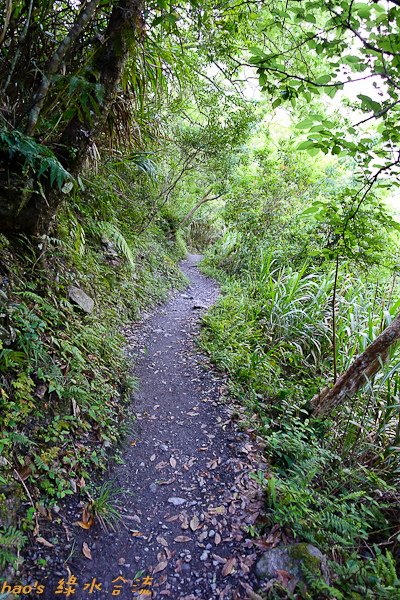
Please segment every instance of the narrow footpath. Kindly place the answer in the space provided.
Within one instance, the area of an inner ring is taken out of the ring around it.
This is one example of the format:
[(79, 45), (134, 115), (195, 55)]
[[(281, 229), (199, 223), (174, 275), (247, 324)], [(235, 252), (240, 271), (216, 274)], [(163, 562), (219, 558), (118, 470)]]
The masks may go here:
[[(131, 406), (137, 418), (133, 430), (128, 436), (122, 464), (118, 465), (111, 474), (114, 487), (124, 490), (118, 501), (124, 524), (115, 532), (104, 533), (98, 522), (86, 532), (73, 525), (66, 528), (67, 540), (72, 528), (76, 543), (63, 575), (64, 584), (57, 588), (60, 577), (51, 577), (42, 598), (64, 598), (68, 579), (76, 584), (72, 596), (75, 600), (119, 598), (125, 600), (137, 597), (164, 598), (178, 600), (247, 599), (249, 587), (257, 588), (252, 573), (257, 549), (251, 536), (251, 529), (263, 506), (260, 490), (248, 474), (264, 464), (258, 464), (253, 440), (239, 429), (230, 416), (232, 409), (228, 401), (224, 377), (215, 373), (196, 347), (200, 315), (217, 300), (218, 288), (215, 282), (201, 274), (197, 267), (200, 257), (191, 254), (181, 266), (190, 281), (189, 287), (175, 295), (140, 327), (126, 332), (128, 343), (127, 352), (135, 361), (134, 375), (140, 380)], [(81, 518), (78, 512), (69, 516), (70, 523)]]

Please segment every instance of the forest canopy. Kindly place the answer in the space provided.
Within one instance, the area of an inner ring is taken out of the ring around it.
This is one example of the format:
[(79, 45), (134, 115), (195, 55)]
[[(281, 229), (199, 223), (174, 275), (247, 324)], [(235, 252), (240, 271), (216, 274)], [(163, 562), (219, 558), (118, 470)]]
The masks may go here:
[[(261, 88), (273, 109), (281, 105), (309, 107), (297, 125), (306, 136), (300, 147), (313, 155), (320, 151), (355, 158), (361, 180), (352, 192), (354, 211), (377, 182), (387, 186), (387, 176), (396, 184), (398, 171), (398, 128), (399, 86), (398, 7), (396, 2), (273, 2), (224, 2), (213, 4), (126, 1), (122, 2), (52, 3), (7, 0), (3, 6), (0, 56), (1, 90), (1, 161), (2, 193), (0, 206), (3, 231), (45, 232), (60, 202), (64, 200), (85, 162), (107, 147), (144, 150), (162, 138), (168, 104), (173, 112), (183, 109), (189, 94), (201, 104), (205, 85), (234, 102), (246, 101), (246, 79), (256, 71)], [(346, 111), (334, 120), (313, 106), (358, 83), (363, 91), (367, 81), (369, 93), (352, 94), (351, 106), (355, 119)]]
[[(400, 335), (399, 239), (400, 129), (400, 1), (222, 0), (213, 3), (130, 0), (3, 0), (0, 4), (0, 394), (0, 535), (8, 552), (0, 550), (0, 566), (16, 568), (27, 537), (38, 538), (38, 505), (51, 508), (72, 493), (85, 494), (93, 473), (107, 469), (110, 449), (121, 437), (132, 383), (119, 329), (167, 297), (169, 290), (186, 285), (177, 263), (189, 251), (205, 253), (202, 269), (221, 283), (221, 297), (204, 318), (199, 343), (226, 377), (233, 404), (244, 426), (262, 441), (268, 468), (251, 474), (264, 493), (265, 509), (259, 526), (246, 532), (253, 538), (313, 543), (328, 556), (332, 580), (308, 572), (307, 589), (314, 598), (398, 598), (400, 582), (396, 569), (399, 561)], [(18, 497), (20, 531), (5, 525), (1, 520), (13, 497)], [(284, 597), (288, 590), (281, 581), (259, 592)], [(78, 308), (70, 289), (87, 290), (86, 308)]]

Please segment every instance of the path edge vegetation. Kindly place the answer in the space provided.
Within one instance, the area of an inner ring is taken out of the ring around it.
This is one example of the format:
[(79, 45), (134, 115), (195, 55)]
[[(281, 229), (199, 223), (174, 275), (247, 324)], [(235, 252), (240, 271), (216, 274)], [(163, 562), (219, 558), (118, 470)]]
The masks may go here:
[[(142, 315), (167, 298), (170, 291), (184, 287), (188, 283), (177, 264), (186, 254), (185, 241), (175, 230), (169, 212), (159, 213), (152, 226), (139, 236), (132, 229), (132, 221), (146, 217), (139, 199), (145, 189), (147, 177), (133, 164), (120, 164), (113, 176), (100, 168), (94, 176), (86, 176), (82, 188), (58, 215), (56, 231), (50, 236), (42, 235), (42, 251), (39, 256), (31, 240), (21, 236), (11, 241), (4, 236), (0, 236), (0, 362), (1, 366), (0, 505), (0, 565), (3, 580), (17, 575), (28, 539), (41, 539), (39, 520), (73, 494), (79, 494), (89, 505), (102, 493), (95, 482), (101, 480), (112, 459), (117, 461), (121, 450), (119, 443), (129, 431), (134, 419), (131, 404), (131, 394), (137, 384), (131, 374), (132, 364), (124, 352), (123, 326), (140, 321)], [(70, 297), (71, 287), (81, 289), (94, 303), (93, 311), (88, 313)], [(137, 202), (126, 206), (125, 186), (129, 186), (131, 195), (136, 193)]]
[[(357, 413), (353, 413), (355, 430), (351, 430), (352, 400), (346, 398), (346, 408), (342, 414), (316, 414), (313, 406), (318, 388), (323, 380), (320, 375), (308, 376), (309, 366), (299, 367), (305, 357), (306, 338), (290, 332), (290, 307), (282, 308), (288, 311), (287, 334), (275, 338), (273, 333), (266, 344), (260, 336), (264, 319), (269, 323), (268, 310), (275, 311), (276, 318), (286, 318), (277, 305), (287, 298), (299, 307), (306, 293), (309, 271), (304, 269), (297, 272), (286, 264), (275, 264), (271, 254), (260, 259), (262, 274), (252, 267), (248, 270), (231, 261), (223, 240), (208, 251), (200, 268), (207, 275), (217, 279), (221, 286), (221, 296), (204, 317), (199, 345), (207, 352), (215, 366), (228, 376), (228, 388), (234, 404), (233, 413), (246, 431), (250, 429), (262, 442), (268, 470), (255, 472), (251, 475), (265, 490), (265, 511), (253, 533), (261, 539), (269, 539), (268, 533), (283, 531), (287, 542), (313, 543), (327, 555), (330, 575), (329, 586), (320, 572), (306, 572), (307, 591), (304, 597), (317, 598), (400, 598), (400, 585), (395, 556), (398, 540), (398, 513), (399, 497), (396, 480), (389, 481), (378, 460), (362, 462), (362, 452), (358, 453)], [(288, 590), (277, 583), (264, 597), (287, 597)], [(317, 288), (326, 276), (334, 278), (334, 272), (315, 274)], [(363, 406), (363, 397), (372, 392), (358, 392), (358, 405)], [(241, 248), (236, 245), (236, 253), (246, 253), (246, 241)], [(269, 291), (264, 278), (271, 277)], [(398, 453), (394, 449), (394, 473)], [(326, 295), (326, 305), (329, 311), (330, 295)], [(297, 365), (293, 359), (293, 353), (297, 354)], [(279, 296), (278, 287), (282, 282), (282, 289)]]

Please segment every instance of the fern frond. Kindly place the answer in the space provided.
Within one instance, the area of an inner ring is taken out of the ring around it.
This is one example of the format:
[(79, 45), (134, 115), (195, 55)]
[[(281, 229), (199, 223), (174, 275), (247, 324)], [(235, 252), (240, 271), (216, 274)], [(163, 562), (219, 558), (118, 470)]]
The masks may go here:
[(114, 242), (118, 250), (127, 260), (132, 269), (135, 269), (136, 266), (134, 256), (130, 247), (127, 241), (119, 229), (112, 223), (103, 221), (93, 222), (89, 226), (92, 232), (100, 236), (103, 236)]
[(51, 150), (51, 149), (38, 143), (35, 139), (15, 129), (11, 131), (4, 128), (0, 130), (0, 147), (7, 151), (11, 157), (18, 155), (22, 156), (28, 166), (35, 170), (39, 179), (45, 172), (49, 177), (51, 187), (55, 182), (60, 190), (66, 180), (70, 180), (71, 176), (62, 165)]

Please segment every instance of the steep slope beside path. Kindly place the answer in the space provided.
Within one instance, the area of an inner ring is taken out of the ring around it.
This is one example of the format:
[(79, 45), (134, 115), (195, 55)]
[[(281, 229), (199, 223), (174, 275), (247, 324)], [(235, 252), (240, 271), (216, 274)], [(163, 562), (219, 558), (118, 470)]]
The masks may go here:
[[(138, 355), (134, 372), (140, 381), (133, 408), (137, 414), (135, 429), (128, 441), (122, 463), (111, 475), (115, 487), (125, 490), (120, 507), (127, 528), (121, 527), (118, 532), (104, 533), (97, 524), (88, 531), (73, 532), (77, 539), (75, 556), (68, 563), (69, 571), (76, 579), (74, 599), (102, 599), (118, 597), (124, 600), (139, 595), (156, 598), (168, 597), (183, 600), (239, 599), (248, 597), (242, 584), (252, 581), (251, 571), (256, 555), (246, 530), (255, 520), (262, 505), (259, 489), (248, 476), (254, 459), (254, 445), (248, 436), (236, 430), (229, 418), (229, 406), (223, 404), (226, 387), (223, 380), (208, 367), (193, 345), (199, 329), (199, 315), (217, 299), (218, 291), (215, 282), (202, 275), (196, 266), (200, 257), (192, 255), (181, 266), (190, 280), (190, 286), (165, 305), (144, 325), (146, 346), (138, 350), (134, 333), (127, 352)], [(57, 579), (46, 584), (48, 598), (66, 597), (60, 594), (55, 595)], [(81, 552), (84, 541), (90, 550), (92, 559), (85, 558)], [(138, 571), (142, 571), (140, 579), (133, 581)]]

